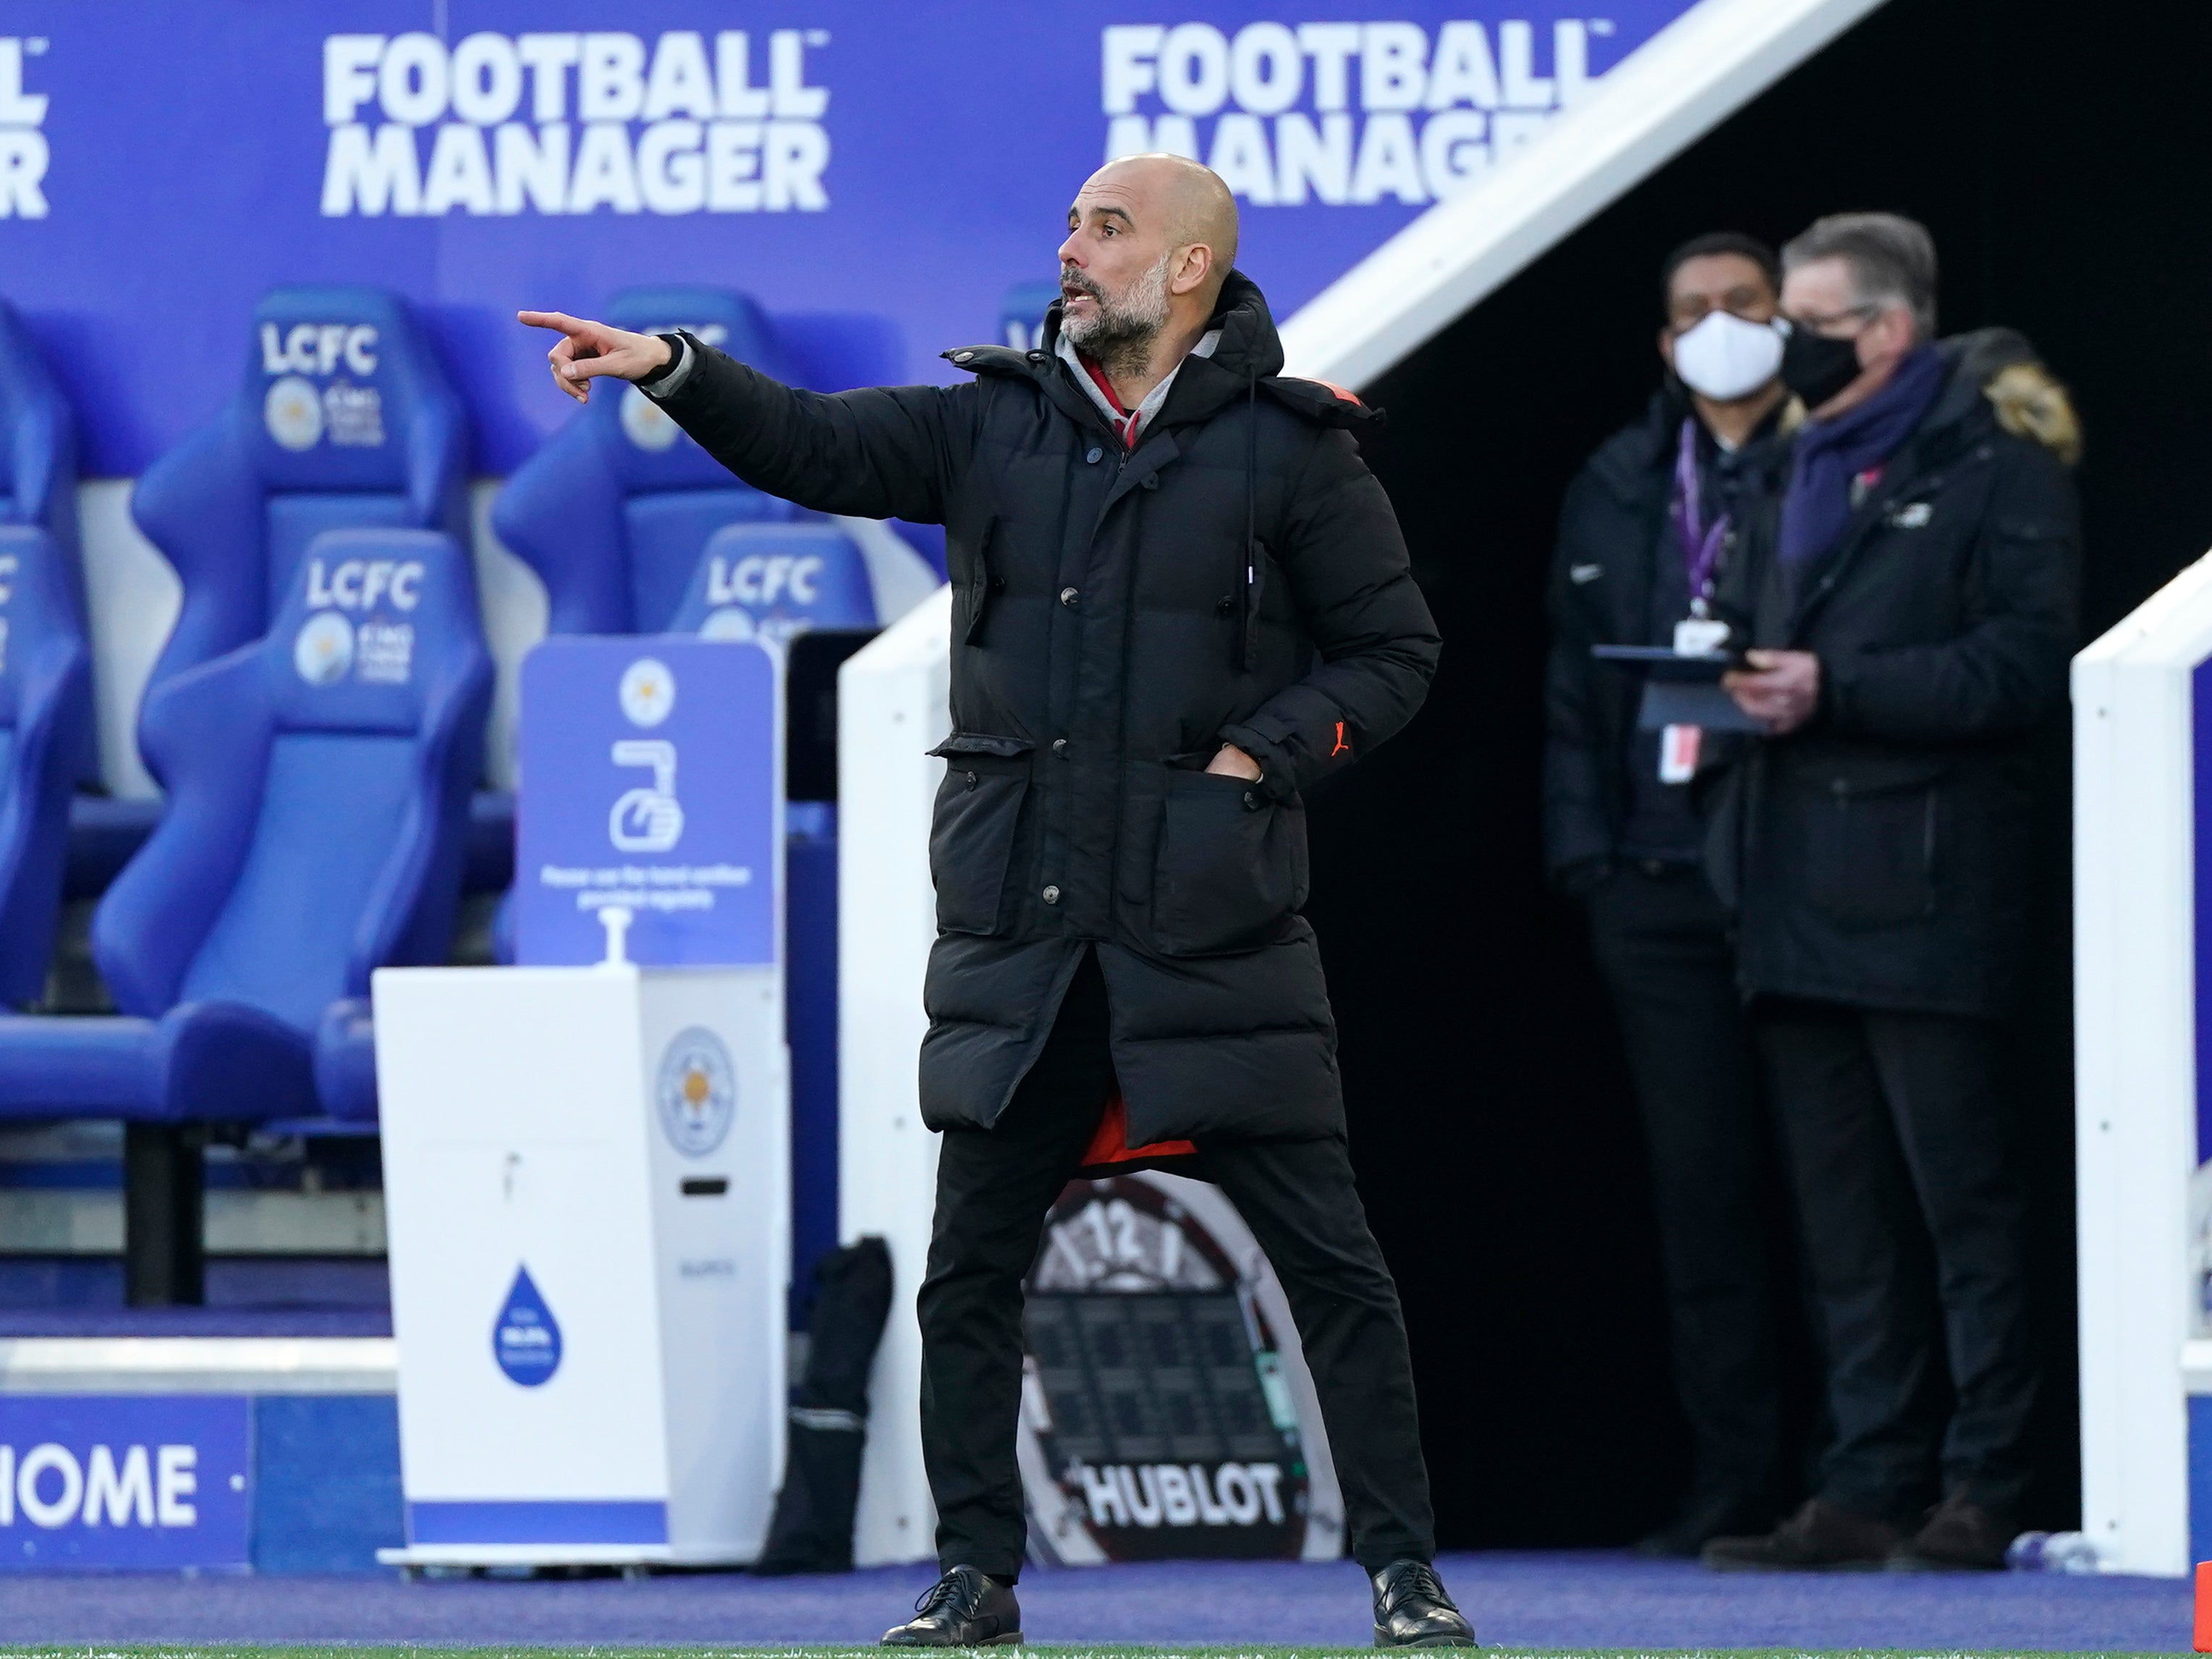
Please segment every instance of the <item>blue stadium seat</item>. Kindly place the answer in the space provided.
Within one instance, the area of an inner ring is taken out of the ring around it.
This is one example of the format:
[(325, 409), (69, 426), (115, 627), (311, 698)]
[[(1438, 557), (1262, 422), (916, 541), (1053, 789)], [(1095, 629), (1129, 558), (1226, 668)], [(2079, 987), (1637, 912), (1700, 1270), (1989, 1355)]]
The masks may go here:
[[(77, 526), (76, 434), (73, 411), (56, 385), (37, 346), (14, 308), (0, 300), (0, 523), (41, 529), (53, 541), (58, 562), (52, 574), (52, 626), (69, 625), (81, 639), (88, 632)], [(85, 717), (70, 733), (70, 764), (76, 781), (90, 784), (99, 781), (96, 732), (90, 714), (89, 682), (75, 694), (86, 700)]]
[(255, 309), (241, 386), (212, 422), (151, 465), (135, 488), (131, 512), (139, 526), (175, 568), (183, 586), (181, 613), (148, 682), (149, 696), (175, 676), (262, 636), (290, 591), (306, 547), (326, 531), (388, 527), (442, 530), (466, 547), (466, 428), (460, 404), (417, 323), (398, 296), (371, 287), (302, 285), (270, 291)]
[[(791, 521), (796, 509), (739, 483), (635, 387), (602, 385), (586, 406), (514, 473), (495, 503), (491, 523), (501, 543), (537, 572), (549, 592), (549, 630), (556, 635), (649, 633), (667, 630), (710, 538), (726, 525)], [(610, 302), (605, 319), (617, 326), (653, 333), (681, 327), (780, 380), (793, 380), (793, 370), (760, 309), (741, 294), (704, 288), (663, 287), (628, 289)]]
[(683, 601), (668, 625), (671, 632), (700, 634), (710, 638), (783, 640), (813, 628), (872, 628), (877, 620), (866, 561), (858, 546), (837, 526), (823, 524), (733, 525), (717, 532), (707, 544)]
[(317, 1094), (329, 1118), (352, 1123), (372, 1123), (378, 1116), (372, 1002), (368, 996), (357, 996), (334, 1000), (324, 1012), (314, 1036), (314, 1073)]
[(70, 801), (91, 727), (89, 656), (74, 587), (76, 559), (45, 526), (0, 523), (0, 1006), (21, 1006), (36, 1000), (44, 987), (61, 895)]
[(315, 1115), (318, 1030), (334, 1000), (367, 995), (370, 970), (384, 963), (442, 961), (449, 945), (472, 784), (478, 773), (492, 680), (469, 556), (445, 534), (412, 530), (326, 532), (305, 547), (266, 638), (168, 679), (146, 700), (141, 743), (170, 783), (170, 808), (150, 841), (110, 890), (94, 921), (93, 951), (123, 1015), (109, 1018), (0, 1017), (0, 1118), (104, 1117), (153, 1124)]

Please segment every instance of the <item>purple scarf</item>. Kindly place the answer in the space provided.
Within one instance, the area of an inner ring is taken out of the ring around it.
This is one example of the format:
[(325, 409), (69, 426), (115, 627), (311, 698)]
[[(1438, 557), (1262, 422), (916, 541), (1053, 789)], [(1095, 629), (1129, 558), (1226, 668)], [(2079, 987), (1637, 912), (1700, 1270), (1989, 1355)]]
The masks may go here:
[(1901, 360), (1889, 381), (1867, 402), (1829, 421), (1808, 422), (1796, 435), (1790, 475), (1781, 512), (1779, 556), (1784, 568), (1798, 568), (1833, 548), (1848, 526), (1853, 508), (1850, 488), (1854, 477), (1887, 460), (1913, 431), (1941, 392), (1948, 378), (1947, 366), (1932, 346), (1922, 345)]

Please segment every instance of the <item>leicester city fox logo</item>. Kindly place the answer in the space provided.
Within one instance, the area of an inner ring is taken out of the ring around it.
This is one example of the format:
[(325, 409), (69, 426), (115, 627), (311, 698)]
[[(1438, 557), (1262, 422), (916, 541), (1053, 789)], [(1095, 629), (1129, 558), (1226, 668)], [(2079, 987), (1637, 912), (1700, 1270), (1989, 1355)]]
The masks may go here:
[(703, 1027), (690, 1027), (678, 1033), (664, 1053), (657, 1076), (656, 1100), (664, 1132), (678, 1152), (690, 1158), (703, 1157), (722, 1144), (733, 1121), (736, 1102), (734, 1069), (726, 1048), (714, 1032)]

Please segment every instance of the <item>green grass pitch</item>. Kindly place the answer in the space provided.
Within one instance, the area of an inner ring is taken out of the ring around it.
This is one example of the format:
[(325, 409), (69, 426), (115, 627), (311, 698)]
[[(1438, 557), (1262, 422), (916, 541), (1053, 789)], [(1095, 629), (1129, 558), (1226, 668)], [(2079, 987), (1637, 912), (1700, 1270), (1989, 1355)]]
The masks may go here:
[[(536, 1647), (442, 1645), (176, 1644), (0, 1646), (0, 1659), (881, 1659), (881, 1648), (818, 1646), (696, 1647), (641, 1646)], [(2093, 1659), (2092, 1655), (2008, 1650), (1837, 1649), (1560, 1650), (1485, 1646), (1484, 1659)], [(1032, 1654), (1045, 1659), (1325, 1659), (1326, 1656), (1373, 1655), (1373, 1650), (1281, 1646), (1212, 1647), (1026, 1644), (1018, 1647), (964, 1650), (968, 1653), (1006, 1659)], [(2094, 1659), (2135, 1659), (2133, 1655), (2096, 1653)]]

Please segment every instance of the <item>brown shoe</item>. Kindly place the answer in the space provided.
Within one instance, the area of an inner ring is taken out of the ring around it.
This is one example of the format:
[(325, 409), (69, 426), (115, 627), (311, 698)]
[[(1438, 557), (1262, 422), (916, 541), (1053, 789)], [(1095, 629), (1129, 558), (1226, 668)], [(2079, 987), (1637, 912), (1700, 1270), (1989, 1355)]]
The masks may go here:
[(1814, 1498), (1769, 1534), (1759, 1536), (1717, 1539), (1706, 1545), (1700, 1558), (1707, 1567), (1720, 1571), (1877, 1571), (1884, 1566), (1901, 1541), (1898, 1528)]
[(1740, 1493), (1723, 1493), (1687, 1500), (1669, 1522), (1632, 1543), (1632, 1553), (1647, 1559), (1698, 1559), (1705, 1546), (1718, 1538), (1744, 1536), (1750, 1528), (1771, 1525), (1778, 1506), (1771, 1499)]
[(2017, 1531), (2009, 1515), (1974, 1502), (1962, 1492), (1954, 1492), (1929, 1512), (1926, 1521), (1915, 1535), (1898, 1547), (1887, 1565), (1898, 1571), (1955, 1571), (2003, 1570), (2007, 1548)]

